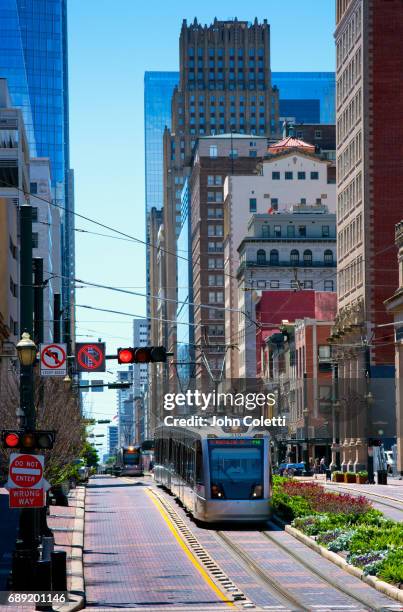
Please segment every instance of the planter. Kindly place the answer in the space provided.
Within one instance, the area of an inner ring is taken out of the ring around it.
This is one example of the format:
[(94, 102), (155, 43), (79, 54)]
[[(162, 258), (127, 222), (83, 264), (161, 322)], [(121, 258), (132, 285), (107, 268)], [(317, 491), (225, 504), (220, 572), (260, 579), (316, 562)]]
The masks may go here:
[(332, 475), (332, 481), (335, 482), (344, 482), (344, 474), (342, 473), (334, 472)]
[(356, 483), (359, 484), (367, 484), (368, 482), (368, 473), (365, 471), (361, 472), (358, 472), (356, 475)]
[(357, 477), (355, 473), (351, 472), (345, 472), (344, 475), (344, 482), (347, 483), (356, 483), (356, 479)]

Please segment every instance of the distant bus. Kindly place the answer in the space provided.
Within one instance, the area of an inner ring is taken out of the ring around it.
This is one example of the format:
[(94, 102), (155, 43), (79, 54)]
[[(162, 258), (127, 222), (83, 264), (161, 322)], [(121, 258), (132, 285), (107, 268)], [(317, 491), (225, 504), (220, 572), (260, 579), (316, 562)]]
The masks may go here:
[(120, 447), (117, 452), (116, 461), (115, 465), (120, 471), (121, 476), (143, 476), (143, 466), (141, 446), (128, 446), (126, 447)]

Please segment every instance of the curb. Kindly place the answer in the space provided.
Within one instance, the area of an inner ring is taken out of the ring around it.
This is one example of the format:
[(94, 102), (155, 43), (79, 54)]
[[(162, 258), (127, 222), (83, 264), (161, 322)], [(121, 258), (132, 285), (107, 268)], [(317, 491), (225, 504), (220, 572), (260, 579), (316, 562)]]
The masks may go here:
[(402, 590), (379, 579), (374, 576), (368, 576), (360, 569), (347, 563), (340, 555), (326, 549), (318, 544), (310, 537), (289, 525), (285, 525), (285, 531), (328, 560), (336, 564), (337, 566), (366, 583), (380, 592), (399, 602), (403, 603), (403, 592)]
[(71, 587), (69, 593), (69, 602), (58, 606), (54, 606), (54, 610), (58, 612), (72, 612), (80, 610), (85, 607), (85, 595), (84, 572), (83, 559), (84, 537), (85, 504), (86, 488), (83, 486), (77, 487), (76, 504), (76, 512), (74, 521), (72, 543), (72, 557), (70, 562)]

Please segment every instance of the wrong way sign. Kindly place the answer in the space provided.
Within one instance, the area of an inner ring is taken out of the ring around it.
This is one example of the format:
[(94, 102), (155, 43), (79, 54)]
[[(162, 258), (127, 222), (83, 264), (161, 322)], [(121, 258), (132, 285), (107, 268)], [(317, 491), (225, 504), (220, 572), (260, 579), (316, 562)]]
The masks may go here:
[(67, 348), (66, 344), (57, 343), (59, 344), (52, 343), (54, 344), (40, 344), (40, 372), (41, 376), (65, 376), (67, 372)]

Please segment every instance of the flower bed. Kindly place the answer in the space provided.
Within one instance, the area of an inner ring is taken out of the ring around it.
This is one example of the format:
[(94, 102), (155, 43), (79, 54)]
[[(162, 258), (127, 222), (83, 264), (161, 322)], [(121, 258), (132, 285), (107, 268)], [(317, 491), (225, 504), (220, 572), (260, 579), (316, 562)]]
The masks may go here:
[(372, 504), (363, 496), (355, 497), (349, 494), (325, 491), (323, 486), (314, 482), (304, 482), (293, 479), (275, 477), (273, 484), (273, 509), (284, 521), (292, 521), (292, 526), (309, 536), (314, 537), (319, 544), (334, 552), (343, 553), (348, 563), (362, 569), (365, 574), (375, 575), (380, 579), (400, 587), (403, 586), (403, 525), (385, 518), (380, 511), (373, 509)]

